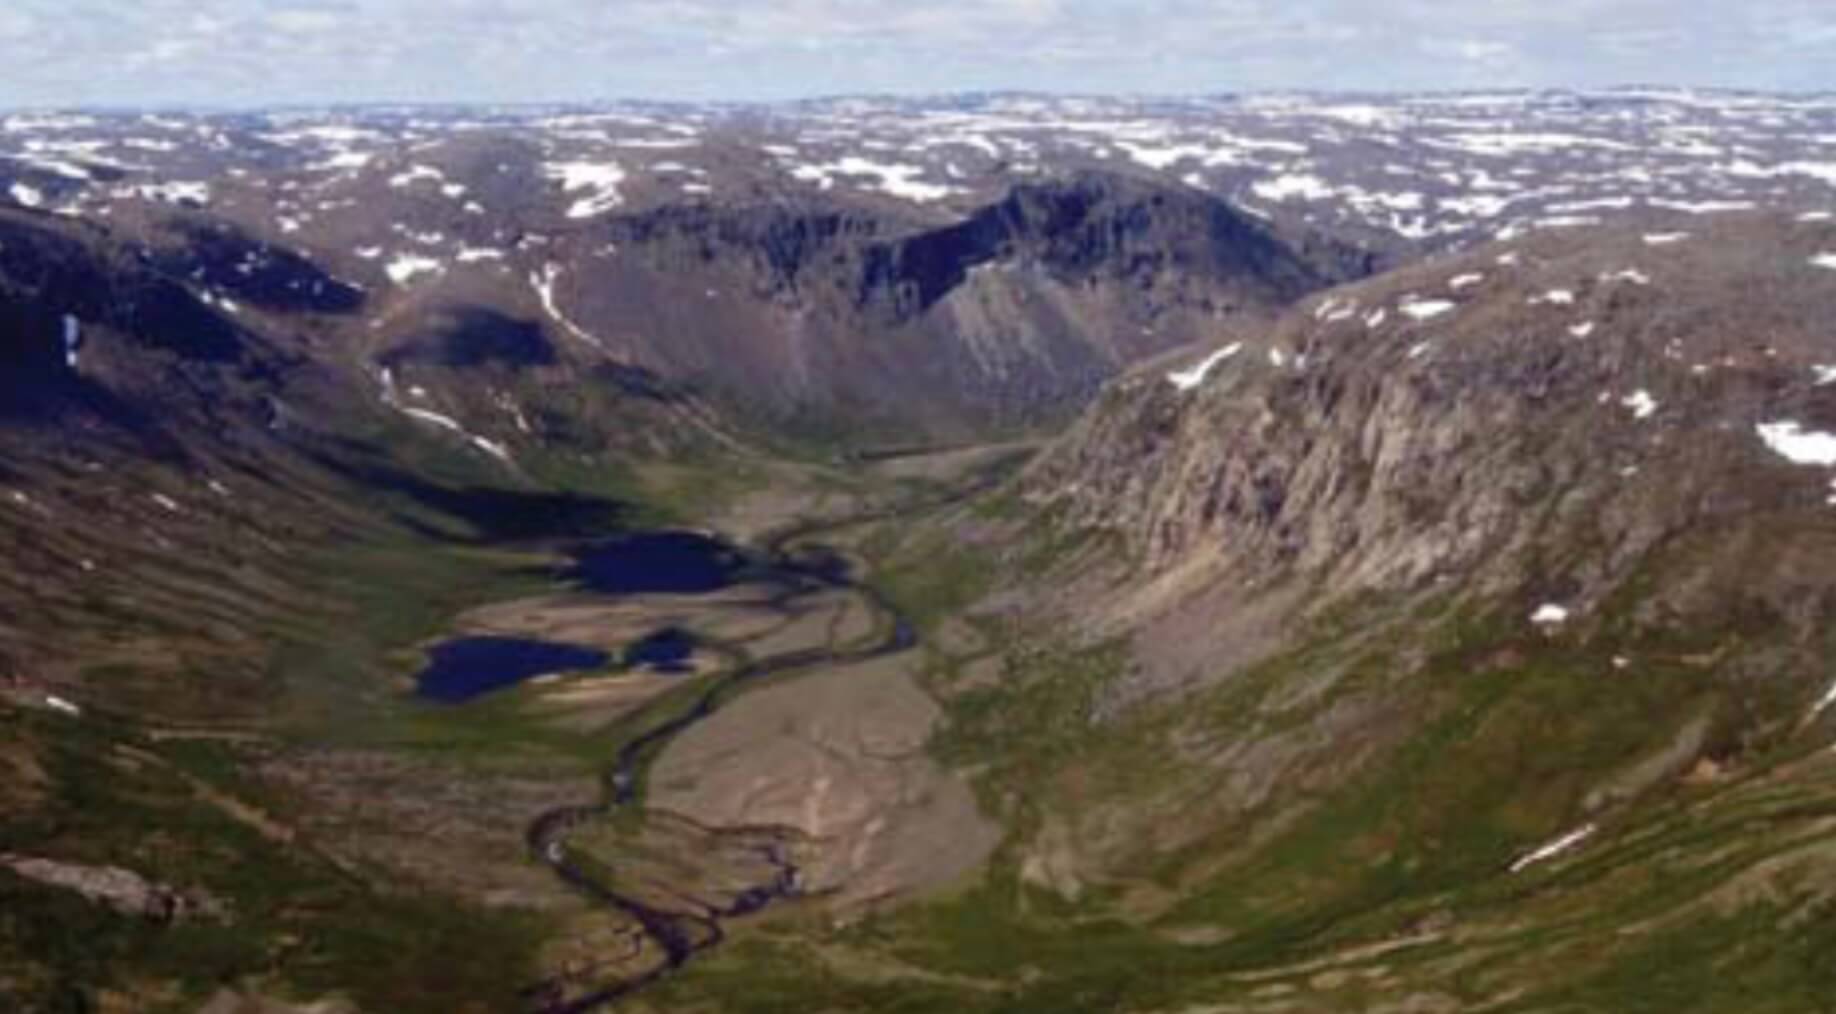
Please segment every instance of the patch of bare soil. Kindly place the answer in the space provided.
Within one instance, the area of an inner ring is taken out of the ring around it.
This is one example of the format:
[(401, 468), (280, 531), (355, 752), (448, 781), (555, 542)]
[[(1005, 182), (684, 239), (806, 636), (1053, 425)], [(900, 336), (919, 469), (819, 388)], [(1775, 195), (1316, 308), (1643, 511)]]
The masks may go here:
[(615, 652), (661, 628), (674, 626), (692, 629), (705, 638), (740, 642), (774, 630), (784, 622), (779, 612), (767, 605), (769, 590), (755, 586), (742, 586), (715, 593), (693, 596), (649, 595), (613, 597), (566, 593), (533, 597), (483, 606), (461, 615), (456, 625), (461, 634), (526, 637), (585, 645)]
[(965, 781), (938, 766), (923, 749), (942, 712), (912, 679), (913, 656), (899, 656), (835, 669), (743, 696), (673, 742), (651, 772), (651, 805), (711, 828), (788, 827), (807, 840), (801, 871), (805, 891), (832, 894), (846, 906), (910, 894), (954, 881), (983, 862), (999, 841), (1000, 829), (981, 814)]
[(859, 512), (861, 505), (860, 497), (852, 492), (806, 484), (801, 487), (774, 486), (747, 494), (725, 508), (712, 521), (712, 526), (734, 540), (741, 542), (753, 541), (768, 533), (811, 518), (826, 517), (843, 517)]

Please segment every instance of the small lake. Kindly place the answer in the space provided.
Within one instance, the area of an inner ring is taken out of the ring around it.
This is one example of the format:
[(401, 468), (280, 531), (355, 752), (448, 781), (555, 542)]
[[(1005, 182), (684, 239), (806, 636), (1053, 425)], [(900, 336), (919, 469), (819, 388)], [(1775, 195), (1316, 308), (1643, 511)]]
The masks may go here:
[(749, 566), (746, 557), (730, 544), (698, 533), (675, 531), (638, 534), (592, 544), (575, 554), (575, 563), (562, 576), (594, 592), (615, 595), (655, 593), (676, 594), (704, 594), (731, 586)]
[[(617, 663), (667, 674), (691, 673), (697, 638), (686, 630), (670, 627), (655, 631), (624, 648), (617, 657), (590, 647), (511, 637), (468, 637), (445, 641), (428, 650), (429, 663), (417, 677), (417, 696), (440, 703), (459, 703), (545, 675), (601, 669)], [(729, 587), (742, 579), (768, 573), (731, 544), (706, 535), (685, 531), (658, 531), (628, 535), (585, 545), (573, 553), (573, 563), (559, 575), (582, 590), (605, 595), (665, 594), (704, 594)]]
[(429, 663), (417, 678), (417, 692), (421, 697), (446, 703), (459, 703), (545, 674), (598, 669), (610, 664), (612, 658), (603, 651), (579, 646), (510, 637), (469, 637), (444, 642), (428, 650)]
[(657, 631), (630, 645), (624, 651), (623, 662), (630, 667), (646, 667), (660, 673), (679, 674), (694, 672), (693, 666), (689, 664), (697, 644), (694, 634), (679, 628), (671, 627)]

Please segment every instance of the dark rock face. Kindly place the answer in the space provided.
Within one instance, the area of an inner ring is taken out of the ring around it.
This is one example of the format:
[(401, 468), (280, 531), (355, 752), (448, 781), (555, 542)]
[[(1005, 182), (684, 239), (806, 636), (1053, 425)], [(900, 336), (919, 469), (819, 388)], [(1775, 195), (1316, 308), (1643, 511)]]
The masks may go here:
[(650, 401), (666, 403), (680, 401), (687, 397), (689, 393), (679, 385), (673, 384), (661, 377), (653, 371), (640, 367), (610, 363), (594, 367), (590, 374), (593, 380), (608, 386), (621, 395)]
[(245, 356), (244, 342), (237, 327), (205, 306), (185, 288), (154, 269), (122, 254), (113, 255), (64, 233), (11, 220), (0, 220), (0, 309), (8, 323), (8, 355), (26, 361), (63, 361), (63, 316), (69, 314), (85, 324), (110, 328), (147, 346), (167, 350), (188, 360), (234, 363)]
[(191, 462), (205, 445), (257, 440), (279, 427), (276, 398), (290, 382), (322, 392), (334, 387), (324, 366), (292, 354), (203, 301), (186, 286), (149, 263), (145, 249), (97, 226), (52, 217), (0, 212), (0, 422), (25, 426), (14, 449), (87, 456), (105, 446), (169, 464)]
[(1329, 281), (1223, 202), (1201, 194), (1087, 171), (1065, 181), (1019, 186), (1005, 199), (958, 224), (873, 248), (869, 255), (861, 284), (862, 302), (890, 301), (896, 316), (920, 315), (965, 281), (970, 269), (993, 262), (1018, 258), (1037, 263), (1063, 284), (1075, 287), (1103, 278), (1148, 289), (1172, 271), (1204, 280), (1233, 281), (1275, 303), (1290, 300)]
[(813, 276), (857, 263), (861, 246), (880, 236), (885, 224), (868, 214), (792, 204), (726, 206), (699, 205), (668, 205), (640, 214), (615, 218), (606, 228), (611, 240), (640, 250), (648, 262), (663, 270), (699, 270), (723, 261), (741, 263), (754, 284), (753, 293), (763, 298), (795, 299)]
[(1259, 326), (1295, 299), (1340, 277), (1295, 254), (1276, 236), (1222, 202), (1194, 190), (1116, 174), (1087, 172), (1060, 180), (1027, 184), (954, 224), (926, 227), (873, 210), (814, 203), (672, 205), (610, 219), (592, 235), (618, 252), (616, 258), (588, 263), (568, 291), (576, 320), (590, 333), (628, 336), (632, 358), (664, 376), (682, 380), (749, 417), (821, 432), (863, 424), (876, 430), (965, 434), (982, 427), (1034, 423), (1064, 414), (1126, 364), (1197, 339)]
[(518, 369), (554, 364), (557, 350), (536, 321), (515, 318), (488, 307), (466, 306), (447, 310), (436, 320), (429, 332), (409, 339), (386, 352), (379, 359), (382, 365), (394, 367), (410, 364), (430, 365), (454, 369), (473, 368), (493, 364)]
[(363, 290), (335, 278), (299, 253), (255, 240), (228, 223), (178, 220), (167, 225), (178, 243), (157, 248), (150, 255), (150, 263), (161, 272), (222, 291), (237, 300), (272, 312), (343, 314), (353, 313), (364, 305)]

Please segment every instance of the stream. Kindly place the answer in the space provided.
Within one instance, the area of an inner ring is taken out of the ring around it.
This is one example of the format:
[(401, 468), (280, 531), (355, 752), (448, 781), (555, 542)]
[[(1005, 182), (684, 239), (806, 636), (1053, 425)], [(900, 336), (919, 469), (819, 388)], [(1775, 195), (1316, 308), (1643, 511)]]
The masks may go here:
[[(602, 797), (595, 804), (560, 808), (541, 814), (525, 831), (529, 850), (573, 889), (632, 918), (664, 957), (657, 966), (573, 999), (562, 998), (559, 981), (539, 982), (524, 993), (543, 1014), (574, 1014), (600, 1008), (655, 983), (726, 938), (721, 921), (758, 912), (774, 902), (799, 895), (802, 876), (785, 849), (775, 843), (758, 846), (755, 853), (777, 874), (769, 882), (746, 889), (723, 908), (708, 908), (700, 913), (661, 910), (615, 889), (571, 858), (567, 840), (573, 829), (637, 803), (643, 766), (673, 739), (708, 718), (736, 687), (793, 671), (857, 663), (910, 650), (918, 644), (917, 628), (879, 590), (854, 578), (842, 554), (809, 541), (830, 532), (931, 509), (971, 496), (992, 484), (992, 478), (936, 502), (879, 510), (840, 519), (802, 524), (765, 539), (751, 565), (742, 567), (733, 554), (713, 552), (689, 573), (678, 575), (668, 590), (692, 594), (716, 590), (738, 580), (760, 580), (778, 587), (770, 605), (784, 609), (802, 597), (839, 590), (857, 594), (875, 610), (881, 634), (874, 643), (851, 651), (819, 646), (752, 660), (713, 680), (688, 709), (626, 742), (605, 774)], [(610, 566), (612, 555), (599, 556), (596, 569), (589, 553), (575, 573), (596, 590), (619, 592), (634, 590), (633, 583)], [(682, 549), (681, 538), (705, 538), (687, 533), (656, 533), (638, 536), (640, 553)]]

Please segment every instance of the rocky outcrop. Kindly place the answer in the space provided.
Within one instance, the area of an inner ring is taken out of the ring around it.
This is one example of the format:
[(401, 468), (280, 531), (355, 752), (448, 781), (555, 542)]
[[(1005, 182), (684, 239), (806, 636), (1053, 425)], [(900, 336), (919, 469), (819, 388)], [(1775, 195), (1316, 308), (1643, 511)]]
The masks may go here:
[[(1210, 367), (1174, 383), (1158, 372), (1122, 380), (1025, 479), (1027, 496), (1061, 511), (1071, 525), (1116, 532), (1139, 565), (1120, 610), (1130, 624), (1209, 594), (1211, 615), (1242, 616), (1271, 607), (1273, 590), (1305, 588), (1293, 607), (1315, 614), (1360, 595), (1460, 590), (1560, 606), (1579, 623), (1660, 546), (1707, 528), (1799, 543), (1802, 553), (1817, 555), (1814, 526), (1769, 524), (1779, 515), (1824, 511), (1831, 474), (1793, 462), (1770, 445), (1761, 428), (1787, 419), (1807, 432), (1836, 430), (1836, 389), (1828, 385), (1826, 316), (1836, 301), (1836, 274), (1813, 261), (1833, 241), (1828, 226), (1780, 217), (1729, 220), (1686, 241), (1651, 245), (1640, 232), (1598, 230), (1530, 240), (1414, 267), (1313, 298), (1264, 337), (1219, 349)], [(1785, 570), (1746, 577), (1742, 592), (1786, 614), (1817, 611)], [(1727, 604), (1710, 580), (1654, 589), (1644, 608), (1651, 616)], [(1820, 586), (1813, 601), (1826, 604), (1833, 589)]]
[(53, 222), (35, 223), (24, 217), (0, 216), (0, 333), (7, 339), (1, 355), (43, 365), (65, 362), (64, 315), (135, 337), (139, 342), (195, 361), (234, 362), (244, 358), (246, 343), (235, 324), (210, 309), (176, 281), (140, 260), (130, 248), (90, 234), (93, 230)]
[(130, 870), (111, 866), (89, 866), (36, 857), (0, 854), (0, 865), (21, 877), (74, 892), (93, 902), (108, 906), (121, 914), (167, 923), (204, 919), (221, 921), (228, 918), (228, 910), (221, 901), (207, 892), (196, 889), (182, 890), (154, 882)]
[(1349, 265), (1310, 261), (1226, 203), (1195, 190), (1119, 174), (1085, 172), (1015, 187), (1006, 197), (948, 225), (927, 225), (870, 208), (804, 200), (667, 206), (610, 219), (579, 240), (583, 249), (558, 249), (552, 298), (566, 306), (570, 325), (602, 342), (614, 356), (698, 388), (738, 417), (825, 435), (960, 437), (1064, 417), (1126, 365), (1199, 339), (1260, 328), (1301, 295), (1344, 277)]
[(146, 253), (148, 263), (164, 274), (215, 290), (230, 299), (274, 312), (348, 314), (361, 309), (366, 297), (361, 289), (335, 278), (310, 259), (292, 250), (256, 239), (229, 223), (201, 218), (178, 218), (165, 223), (154, 247)]
[(1110, 282), (1160, 296), (1161, 303), (1144, 311), (1166, 313), (1190, 300), (1202, 311), (1223, 313), (1239, 309), (1230, 296), (1259, 309), (1283, 305), (1330, 280), (1254, 222), (1224, 202), (1201, 193), (1123, 176), (1085, 171), (1063, 179), (1015, 187), (1006, 198), (959, 223), (872, 247), (865, 261), (859, 299), (863, 304), (882, 306), (898, 320), (924, 313), (967, 280), (970, 271), (994, 262), (1019, 262), (1037, 265), (1049, 277), (1073, 289)]

